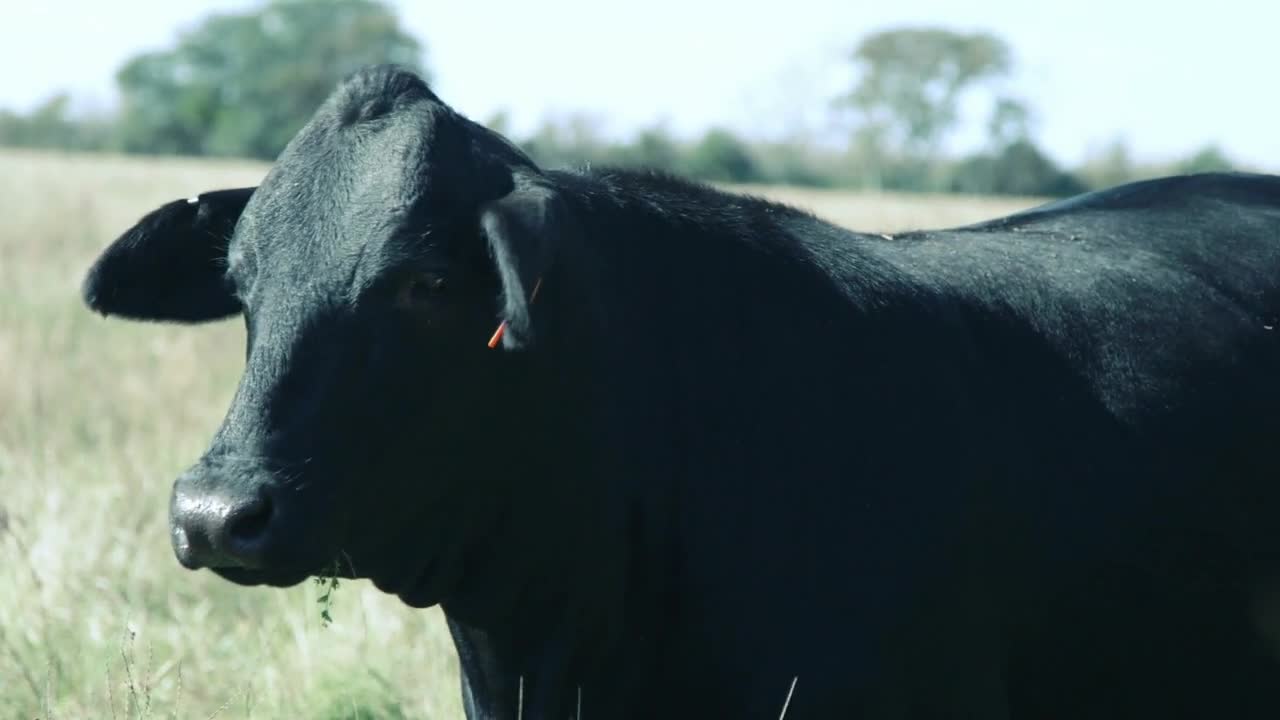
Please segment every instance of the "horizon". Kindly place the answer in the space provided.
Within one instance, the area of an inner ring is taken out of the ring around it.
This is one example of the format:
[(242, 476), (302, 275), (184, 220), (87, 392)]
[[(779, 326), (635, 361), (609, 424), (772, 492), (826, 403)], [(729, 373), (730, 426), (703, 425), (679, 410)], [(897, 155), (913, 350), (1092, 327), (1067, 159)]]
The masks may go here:
[[(982, 8), (963, 10), (941, 0), (904, 0), (889, 7), (852, 7), (829, 0), (796, 0), (764, 12), (747, 13), (722, 0), (697, 4), (664, 0), (610, 13), (584, 0), (545, 0), (536, 6), (515, 3), (501, 9), (435, 1), (418, 4), (391, 2), (407, 31), (422, 41), (434, 91), (455, 109), (481, 122), (505, 111), (514, 136), (526, 136), (545, 120), (579, 113), (600, 120), (606, 137), (619, 138), (658, 124), (685, 140), (717, 125), (756, 141), (801, 134), (824, 140), (840, 137), (830, 121), (831, 98), (852, 84), (852, 69), (845, 58), (859, 39), (871, 32), (900, 25), (931, 25), (962, 31), (988, 30), (1009, 43), (1015, 68), (1003, 85), (1025, 100), (1033, 112), (1032, 137), (1059, 165), (1078, 166), (1120, 139), (1137, 163), (1170, 162), (1214, 144), (1240, 165), (1280, 172), (1280, 135), (1272, 127), (1280, 102), (1263, 91), (1271, 78), (1265, 50), (1280, 9), (1254, 5), (1248, 0), (1223, 0), (1210, 9), (1172, 11), (1149, 2), (1121, 4), (1082, 0), (1068, 7), (1040, 8), (1008, 0), (989, 0)], [(66, 0), (40, 6), (22, 5), (9, 10), (12, 21), (0, 29), (0, 62), (23, 69), (0, 86), (0, 108), (25, 111), (57, 92), (68, 91), (78, 107), (108, 109), (115, 102), (114, 71), (135, 53), (172, 47), (180, 32), (212, 13), (239, 11), (261, 4), (247, 0), (217, 0), (179, 7), (155, 0), (132, 0), (114, 5), (106, 19), (86, 0)], [(964, 128), (947, 143), (953, 153), (970, 149), (981, 139), (981, 120), (970, 101)], [(595, 31), (602, 23), (625, 32)]]

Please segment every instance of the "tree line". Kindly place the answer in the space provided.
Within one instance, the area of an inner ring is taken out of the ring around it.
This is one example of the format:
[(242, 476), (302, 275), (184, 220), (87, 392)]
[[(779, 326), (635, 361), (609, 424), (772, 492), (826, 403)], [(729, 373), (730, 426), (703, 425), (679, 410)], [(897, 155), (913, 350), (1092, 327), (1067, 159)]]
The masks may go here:
[[(1061, 168), (1034, 142), (1034, 111), (1006, 87), (1014, 65), (1009, 46), (996, 35), (926, 27), (889, 28), (861, 39), (846, 56), (858, 79), (848, 93), (831, 101), (828, 114), (844, 129), (847, 141), (837, 148), (801, 137), (778, 141), (749, 140), (725, 128), (712, 128), (693, 140), (678, 139), (662, 126), (649, 127), (624, 140), (608, 140), (588, 116), (576, 115), (547, 121), (526, 137), (515, 136), (503, 114), (487, 119), (487, 125), (510, 136), (538, 162), (551, 167), (587, 164), (658, 168), (709, 181), (913, 191), (1059, 196), (1161, 173), (1232, 169), (1234, 162), (1213, 145), (1163, 167), (1140, 167), (1120, 140), (1078, 168)], [(423, 44), (404, 30), (394, 10), (378, 0), (271, 0), (246, 12), (215, 14), (180, 35), (172, 48), (135, 55), (115, 75), (121, 103), (112, 113), (77, 112), (73, 98), (61, 92), (25, 114), (0, 109), (0, 145), (77, 150), (273, 159), (343, 76), (366, 64), (391, 62), (406, 66), (430, 78)], [(947, 153), (946, 142), (961, 126), (960, 109), (966, 100), (984, 102), (987, 114), (983, 146), (958, 158)]]

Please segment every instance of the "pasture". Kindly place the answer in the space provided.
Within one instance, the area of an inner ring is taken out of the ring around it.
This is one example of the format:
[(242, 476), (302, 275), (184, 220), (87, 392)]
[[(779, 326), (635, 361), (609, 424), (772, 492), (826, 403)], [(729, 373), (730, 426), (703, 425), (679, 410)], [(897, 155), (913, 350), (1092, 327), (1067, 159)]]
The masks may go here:
[[(145, 212), (166, 201), (211, 189), (254, 184), (266, 166), (244, 162), (52, 154), (0, 150), (0, 718), (452, 718), (461, 716), (454, 652), (438, 610), (412, 611), (363, 581), (343, 582), (332, 601), (333, 624), (321, 627), (318, 586), (310, 583), (287, 590), (237, 588), (207, 572), (191, 573), (179, 567), (169, 547), (167, 513), (170, 484), (178, 472), (198, 457), (231, 398), (243, 358), (243, 328), (237, 321), (198, 327), (141, 324), (92, 316), (79, 301), (78, 284), (95, 253)], [(880, 232), (972, 222), (1026, 207), (1034, 200), (856, 194), (776, 188), (750, 188), (860, 230)]]

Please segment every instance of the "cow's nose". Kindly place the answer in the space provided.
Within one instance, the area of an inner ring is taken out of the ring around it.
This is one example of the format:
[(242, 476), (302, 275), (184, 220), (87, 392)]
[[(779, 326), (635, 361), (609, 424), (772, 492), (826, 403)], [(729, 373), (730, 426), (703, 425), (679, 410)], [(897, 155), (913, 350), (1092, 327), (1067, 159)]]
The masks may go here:
[(190, 569), (206, 568), (260, 568), (270, 539), (274, 507), (269, 496), (262, 491), (242, 493), (184, 489), (181, 480), (175, 488), (171, 503), (171, 540), (179, 563)]

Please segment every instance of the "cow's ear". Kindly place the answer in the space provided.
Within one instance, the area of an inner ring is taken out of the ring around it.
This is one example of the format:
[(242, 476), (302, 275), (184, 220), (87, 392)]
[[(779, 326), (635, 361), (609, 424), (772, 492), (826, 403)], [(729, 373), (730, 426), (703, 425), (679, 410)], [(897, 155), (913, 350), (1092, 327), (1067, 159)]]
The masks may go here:
[(106, 248), (89, 270), (82, 286), (82, 294), (88, 306), (99, 313), (136, 319), (193, 323), (223, 318), (240, 311), (240, 305), (225, 278), (227, 246), (237, 221), (255, 187), (210, 192), (188, 199), (171, 202), (149, 213)]
[(521, 171), (514, 173), (512, 188), (507, 194), (485, 205), (481, 211), (481, 226), (502, 287), (502, 311), (503, 331), (501, 342), (505, 349), (518, 349), (532, 342), (532, 306), (544, 275), (550, 266), (560, 237), (567, 232), (570, 220), (563, 198), (534, 171)]

